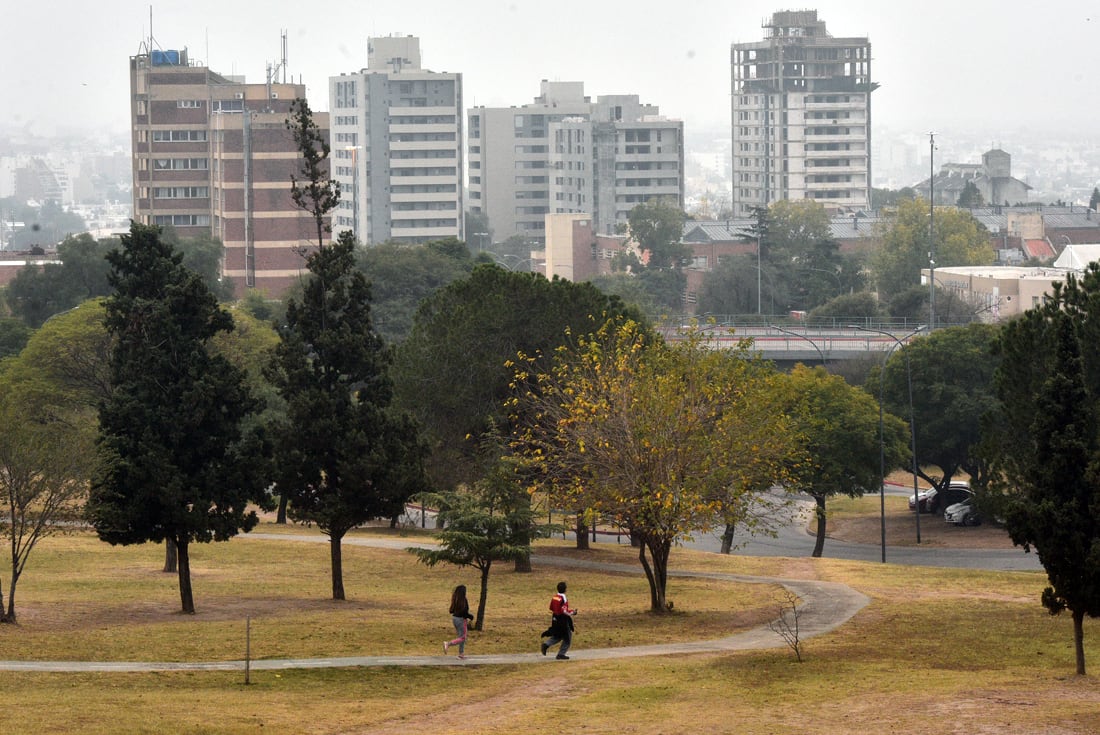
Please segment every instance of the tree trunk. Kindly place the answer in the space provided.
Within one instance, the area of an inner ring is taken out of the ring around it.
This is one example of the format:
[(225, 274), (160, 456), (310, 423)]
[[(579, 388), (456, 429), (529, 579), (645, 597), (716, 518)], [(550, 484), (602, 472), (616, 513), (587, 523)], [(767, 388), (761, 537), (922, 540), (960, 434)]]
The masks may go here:
[(194, 605), (189, 566), (189, 548), (186, 542), (174, 545), (177, 551), (178, 561), (178, 577), (182, 608), (182, 612), (188, 614), (194, 614), (195, 610)]
[(475, 630), (482, 631), (484, 623), (484, 615), (487, 602), (487, 590), (490, 570), (491, 568), (491, 561), (487, 561), (481, 569), (480, 580), (480, 589), (478, 606), (473, 628)]
[[(645, 539), (639, 546), (639, 560), (645, 573), (650, 586), (651, 600), (651, 612), (662, 614), (667, 613), (670, 608), (666, 598), (668, 558), (671, 545), (665, 542), (651, 543)], [(652, 560), (652, 565), (646, 555), (647, 549)]]
[(276, 523), (285, 525), (287, 522), (287, 517), (288, 497), (286, 493), (281, 493), (277, 511)]
[(177, 573), (177, 548), (175, 542), (171, 539), (165, 539), (165, 559), (163, 572), (168, 573)]
[(530, 547), (528, 544), (526, 553), (515, 559), (514, 572), (519, 573), (532, 573), (532, 568), (530, 554)]
[(342, 535), (330, 534), (330, 551), (332, 586), (332, 600), (346, 600), (342, 577), (342, 554), (341, 543)]
[(824, 495), (815, 496), (816, 508), (817, 528), (815, 544), (812, 554), (813, 558), (820, 558), (822, 555), (826, 531), (826, 522), (825, 499)]
[(576, 541), (576, 548), (579, 550), (590, 550), (588, 527), (578, 515), (575, 529)]
[(1081, 676), (1086, 675), (1086, 668), (1083, 641), (1083, 624), (1084, 610), (1074, 610), (1072, 614), (1074, 633), (1074, 642), (1076, 658), (1076, 673)]
[(730, 554), (732, 550), (733, 539), (734, 539), (735, 524), (731, 523), (727, 523), (724, 529), (721, 538), (721, 542), (720, 553), (725, 554)]
[(21, 572), (21, 568), (17, 570), (13, 566), (13, 570), (9, 586), (7, 608), (8, 609), (4, 610), (2, 597), (0, 597), (0, 622), (4, 622), (13, 624), (17, 624), (17, 618), (15, 602), (15, 593), (17, 582)]

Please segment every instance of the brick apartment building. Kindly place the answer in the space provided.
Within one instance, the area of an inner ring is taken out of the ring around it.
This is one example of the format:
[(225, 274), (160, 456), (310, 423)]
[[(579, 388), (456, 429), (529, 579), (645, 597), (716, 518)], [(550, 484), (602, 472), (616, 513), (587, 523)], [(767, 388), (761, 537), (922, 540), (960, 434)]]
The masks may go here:
[[(246, 84), (242, 78), (223, 76), (204, 66), (190, 63), (187, 50), (145, 50), (130, 58), (134, 221), (174, 227), (182, 237), (213, 235), (225, 245), (223, 276), (233, 281), (237, 297), (251, 287), (277, 297), (305, 271), (305, 259), (298, 253), (317, 237), (313, 218), (295, 207), (290, 195), (290, 176), (298, 174), (298, 152), (286, 122), (293, 99), (305, 97), (305, 85), (269, 80), (261, 84)], [(328, 113), (314, 113), (314, 121), (328, 139)]]

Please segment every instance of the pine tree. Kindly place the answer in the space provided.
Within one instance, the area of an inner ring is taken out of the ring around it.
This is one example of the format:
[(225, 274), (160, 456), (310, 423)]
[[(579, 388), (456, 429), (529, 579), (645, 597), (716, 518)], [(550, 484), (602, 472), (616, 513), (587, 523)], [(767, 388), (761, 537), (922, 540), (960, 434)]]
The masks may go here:
[(289, 515), (296, 521), (314, 523), (329, 537), (333, 599), (344, 600), (341, 542), (347, 532), (371, 519), (397, 517), (412, 493), (422, 490), (419, 446), (413, 422), (388, 410), (393, 390), (388, 372), (390, 353), (372, 327), (369, 284), (354, 263), (354, 235), (343, 231), (336, 242), (312, 253), (306, 262), (311, 275), (306, 281), (301, 298), (288, 302), (286, 326), (268, 375), (287, 402), (286, 419), (276, 427), (278, 485), (289, 500)]
[(223, 541), (256, 525), (258, 518), (246, 504), (261, 499), (266, 482), (259, 441), (242, 435), (241, 422), (259, 407), (246, 386), (244, 374), (222, 357), (209, 353), (209, 339), (219, 332), (231, 330), (233, 323), (198, 275), (182, 266), (182, 255), (162, 240), (159, 228), (133, 224), (120, 249), (109, 253), (111, 294), (106, 303), (106, 327), (115, 340), (110, 370), (111, 393), (100, 409), (99, 466), (94, 475), (86, 512), (102, 541), (125, 545), (149, 541), (174, 543), (178, 553), (178, 579), (183, 613), (194, 613), (189, 563), (189, 543)]

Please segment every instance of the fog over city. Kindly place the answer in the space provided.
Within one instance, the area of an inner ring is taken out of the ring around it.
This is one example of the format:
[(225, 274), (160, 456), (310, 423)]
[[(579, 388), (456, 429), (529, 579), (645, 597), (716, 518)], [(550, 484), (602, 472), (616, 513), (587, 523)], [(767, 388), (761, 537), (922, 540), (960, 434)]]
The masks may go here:
[(966, 2), (885, 3), (869, 0), (828, 0), (794, 5), (769, 1), (688, 0), (674, 4), (643, 1), (628, 5), (564, 0), (555, 3), (485, 0), (310, 5), (288, 0), (248, 3), (235, 0), (146, 3), (133, 0), (107, 0), (67, 6), (52, 2), (7, 3), (0, 49), (0, 93), (9, 104), (1, 124), (45, 134), (89, 127), (124, 132), (129, 126), (128, 59), (151, 34), (160, 49), (189, 49), (190, 57), (223, 74), (244, 74), (249, 82), (263, 82), (267, 64), (280, 62), (280, 33), (288, 33), (288, 74), (305, 83), (314, 109), (327, 109), (327, 77), (366, 67), (368, 36), (404, 34), (419, 36), (426, 69), (463, 73), (466, 105), (505, 106), (525, 104), (539, 93), (539, 80), (584, 81), (587, 94), (635, 93), (670, 117), (684, 119), (686, 132), (729, 129), (730, 43), (761, 40), (763, 21), (777, 10), (815, 8), (833, 36), (869, 36), (873, 51), (872, 79), (882, 85), (872, 98), (875, 128), (980, 136), (991, 143), (1018, 136), (1021, 129), (1071, 133), (1090, 129), (1100, 103), (1095, 93), (1096, 48), (1100, 35), (1100, 6), (1081, 0), (1026, 4), (973, 0)]

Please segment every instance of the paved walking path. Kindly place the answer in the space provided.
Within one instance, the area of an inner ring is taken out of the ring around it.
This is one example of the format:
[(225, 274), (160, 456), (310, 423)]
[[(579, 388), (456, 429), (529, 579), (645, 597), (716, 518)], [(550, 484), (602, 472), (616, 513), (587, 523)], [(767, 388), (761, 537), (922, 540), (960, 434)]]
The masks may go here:
[[(713, 579), (746, 583), (779, 584), (799, 597), (798, 636), (802, 641), (831, 631), (845, 623), (871, 601), (867, 596), (843, 584), (818, 581), (700, 572), (680, 572), (669, 570), (669, 576)], [(508, 664), (556, 662), (552, 656), (544, 657), (537, 652), (504, 654), (469, 655), (464, 661), (448, 655), (422, 656), (367, 656), (252, 660), (246, 664), (251, 670), (274, 670), (343, 667), (414, 666), (459, 666), (477, 664)], [(715, 640), (611, 648), (571, 649), (570, 657), (575, 660), (587, 660), (776, 648), (787, 645), (781, 636), (765, 625)], [(215, 671), (245, 671), (246, 661), (237, 660), (208, 662), (95, 662), (73, 661), (0, 661), (0, 671), (75, 672), (132, 672), (208, 670)], [(532, 561), (547, 566), (580, 567), (638, 574), (638, 567), (624, 564), (608, 564), (585, 560), (534, 555)], [(345, 544), (400, 549), (421, 545), (408, 540), (351, 538), (343, 540)], [(260, 533), (244, 535), (240, 538), (328, 543), (327, 536), (310, 537)]]

